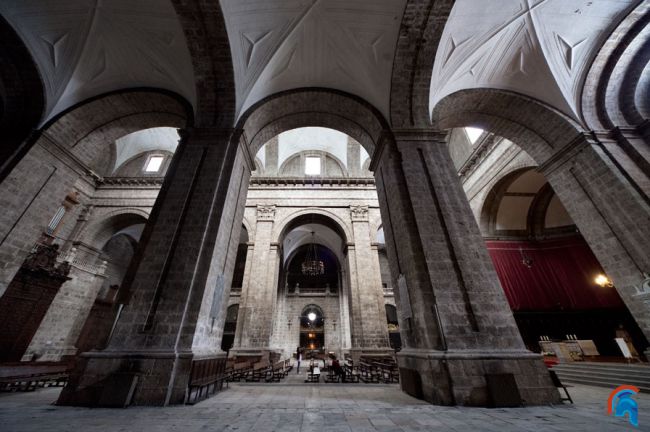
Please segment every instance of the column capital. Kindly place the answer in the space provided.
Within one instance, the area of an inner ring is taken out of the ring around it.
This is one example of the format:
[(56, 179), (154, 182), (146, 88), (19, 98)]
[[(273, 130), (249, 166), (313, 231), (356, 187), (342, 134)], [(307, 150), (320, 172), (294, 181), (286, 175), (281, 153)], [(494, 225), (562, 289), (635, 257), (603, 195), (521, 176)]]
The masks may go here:
[(369, 218), (368, 217), (369, 207), (366, 205), (350, 205), (350, 210), (351, 220), (354, 222), (368, 222)]
[(241, 134), (240, 130), (233, 128), (200, 127), (187, 127), (189, 128), (178, 129), (179, 137), (183, 140), (188, 140), (192, 141), (197, 140), (203, 141), (204, 140), (218, 140), (229, 139), (236, 134)]
[(276, 209), (276, 205), (257, 205), (257, 221), (273, 221), (275, 217)]
[(538, 171), (548, 177), (548, 175), (577, 156), (582, 150), (588, 146), (599, 142), (597, 136), (592, 132), (581, 132), (559, 149), (552, 154), (548, 159), (539, 165)]
[(433, 142), (446, 143), (448, 132), (443, 130), (427, 129), (392, 129), (393, 135), (396, 142), (407, 141), (420, 141)]
[(376, 148), (371, 157), (371, 162), (369, 168), (371, 171), (375, 171), (385, 154), (389, 154), (389, 148), (397, 149), (400, 143), (426, 142), (447, 145), (447, 138), (448, 132), (434, 129), (413, 129), (387, 129), (382, 132), (377, 142)]

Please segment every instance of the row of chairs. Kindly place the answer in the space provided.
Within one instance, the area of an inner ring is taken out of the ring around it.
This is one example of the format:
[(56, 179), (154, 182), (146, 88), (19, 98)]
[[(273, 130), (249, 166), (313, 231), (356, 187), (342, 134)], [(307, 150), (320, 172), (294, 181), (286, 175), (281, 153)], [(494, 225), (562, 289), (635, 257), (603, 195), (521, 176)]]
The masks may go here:
[(368, 383), (399, 383), (399, 370), (394, 359), (388, 357), (372, 358), (362, 357), (357, 368), (362, 381)]
[(278, 382), (282, 379), (287, 376), (293, 367), (289, 359), (286, 359), (269, 365), (267, 361), (247, 362), (236, 363), (230, 366), (226, 372), (226, 379), (230, 382), (238, 382), (242, 381), (249, 382)]
[(35, 365), (29, 363), (15, 366), (9, 365), (5, 365), (0, 368), (0, 391), (33, 391), (38, 388), (47, 387), (63, 387), (67, 382), (70, 369), (70, 365), (66, 363), (47, 364)]

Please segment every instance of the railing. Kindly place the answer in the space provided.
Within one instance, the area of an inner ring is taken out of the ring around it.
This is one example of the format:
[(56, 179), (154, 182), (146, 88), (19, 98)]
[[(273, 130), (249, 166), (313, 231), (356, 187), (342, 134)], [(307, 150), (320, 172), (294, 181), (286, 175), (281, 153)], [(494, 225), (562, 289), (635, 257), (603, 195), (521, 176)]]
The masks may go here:
[(86, 259), (77, 256), (77, 249), (74, 247), (72, 247), (67, 254), (58, 256), (56, 261), (60, 263), (67, 262), (74, 267), (96, 275), (104, 275), (107, 268), (107, 261), (102, 261), (99, 263), (92, 262)]

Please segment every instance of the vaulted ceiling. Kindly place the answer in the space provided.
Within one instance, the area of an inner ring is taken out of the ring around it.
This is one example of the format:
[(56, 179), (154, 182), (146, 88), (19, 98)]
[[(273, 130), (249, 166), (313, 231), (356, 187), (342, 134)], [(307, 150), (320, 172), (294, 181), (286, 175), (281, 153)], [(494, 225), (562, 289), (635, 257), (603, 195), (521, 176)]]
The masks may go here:
[(635, 0), (462, 0), (456, 2), (447, 22), (437, 53), (431, 80), (430, 110), (444, 97), (459, 90), (477, 88), (493, 88), (515, 91), (543, 101), (577, 120), (581, 121), (580, 102), (583, 83), (592, 61), (606, 38), (625, 15), (641, 1)]
[(2, 0), (0, 4), (0, 12), (12, 25), (30, 51), (41, 73), (46, 93), (46, 111), (41, 119), (43, 123), (68, 108), (91, 97), (120, 89), (140, 87), (156, 87), (179, 93), (192, 103), (196, 100), (192, 63), (183, 32), (170, 0)]
[[(363, 98), (389, 118), (393, 62), (401, 26), (408, 26), (408, 17), (402, 22), (406, 0), (221, 0), (229, 40), (235, 78), (237, 115), (269, 95), (286, 90), (304, 87), (325, 87), (347, 92)], [(597, 52), (614, 27), (641, 0), (457, 0), (445, 27), (433, 67), (429, 100), (430, 109), (447, 95), (459, 90), (485, 87), (512, 90), (544, 101), (580, 121), (580, 99), (584, 78)], [(171, 0), (2, 0), (0, 11), (22, 38), (35, 60), (44, 82), (47, 106), (41, 124), (68, 108), (84, 100), (110, 91), (138, 87), (162, 88), (180, 94), (196, 107), (197, 93), (192, 60), (186, 39), (192, 29), (183, 29)], [(426, 13), (423, 7), (413, 13)]]
[(280, 91), (303, 87), (326, 87), (342, 90), (363, 98), (382, 111), (387, 117), (393, 57), (405, 0), (392, 0), (388, 1), (364, 0), (222, 0), (233, 60), (236, 80), (238, 110), (240, 114), (261, 99)]

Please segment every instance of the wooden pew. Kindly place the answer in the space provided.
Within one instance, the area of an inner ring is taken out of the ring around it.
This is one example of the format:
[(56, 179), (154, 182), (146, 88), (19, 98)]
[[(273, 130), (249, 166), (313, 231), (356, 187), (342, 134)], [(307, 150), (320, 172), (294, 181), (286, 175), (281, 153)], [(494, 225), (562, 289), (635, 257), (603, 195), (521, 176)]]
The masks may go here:
[(266, 377), (265, 382), (280, 382), (285, 376), (285, 361), (279, 361), (272, 365), (268, 371)]
[(263, 379), (266, 379), (267, 374), (270, 368), (267, 361), (261, 361), (263, 362), (258, 362), (253, 365), (252, 369), (249, 373), (245, 380), (247, 382), (259, 382)]
[(188, 394), (186, 404), (193, 404), (209, 397), (215, 393), (222, 390), (224, 382), (228, 385), (226, 370), (226, 358), (211, 358), (207, 359), (193, 360), (188, 387)]

